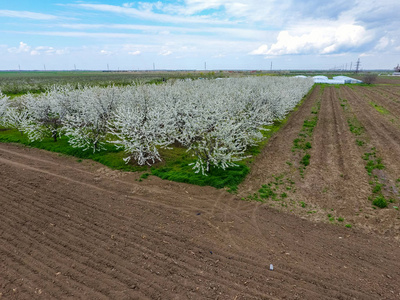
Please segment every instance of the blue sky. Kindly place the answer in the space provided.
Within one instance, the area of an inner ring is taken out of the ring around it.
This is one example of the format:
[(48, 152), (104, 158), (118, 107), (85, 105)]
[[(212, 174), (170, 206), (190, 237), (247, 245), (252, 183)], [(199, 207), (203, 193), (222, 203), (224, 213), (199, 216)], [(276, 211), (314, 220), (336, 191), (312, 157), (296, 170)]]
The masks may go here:
[(269, 70), (272, 66), (273, 70), (351, 68), (360, 57), (362, 69), (391, 69), (400, 62), (400, 0), (335, 0), (331, 1), (311, 0), (231, 0), (120, 1), (112, 0), (86, 1), (48, 0), (35, 1), (27, 0), (1, 1), (0, 5), (0, 70), (16, 69), (31, 70), (55, 69), (60, 70), (83, 69), (102, 70), (106, 69), (137, 70), (152, 69), (154, 62), (156, 69), (205, 69), (205, 61), (209, 70), (234, 69), (256, 69)]

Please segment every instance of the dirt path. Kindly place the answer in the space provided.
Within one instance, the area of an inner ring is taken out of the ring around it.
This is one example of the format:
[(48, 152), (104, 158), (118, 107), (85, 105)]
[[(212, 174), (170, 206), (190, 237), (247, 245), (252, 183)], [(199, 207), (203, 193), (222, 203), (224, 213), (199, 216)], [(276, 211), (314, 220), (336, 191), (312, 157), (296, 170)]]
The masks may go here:
[[(307, 170), (302, 186), (298, 190), (304, 200), (326, 210), (325, 214), (322, 218), (328, 219), (327, 214), (330, 213), (339, 217), (344, 217), (347, 222), (354, 224), (353, 216), (361, 209), (365, 207), (367, 199), (370, 194), (370, 187), (368, 183), (368, 177), (364, 167), (364, 163), (358, 150), (353, 136), (349, 129), (346, 119), (340, 106), (337, 93), (338, 89), (333, 87), (326, 87), (324, 91), (318, 122), (314, 131), (312, 144), (310, 165)], [(369, 202), (367, 206), (371, 206)]]
[(316, 86), (310, 95), (299, 108), (298, 110), (292, 113), (284, 127), (275, 135), (270, 139), (260, 155), (257, 158), (255, 163), (251, 167), (251, 171), (244, 182), (240, 186), (240, 196), (246, 196), (250, 193), (256, 191), (271, 178), (272, 175), (277, 175), (283, 173), (292, 173), (291, 168), (286, 162), (291, 161), (293, 157), (292, 151), (291, 150), (293, 146), (293, 140), (297, 137), (305, 119), (310, 113), (312, 107), (320, 97), (320, 86)]
[[(0, 296), (5, 299), (251, 299), (397, 299), (400, 295), (400, 288), (397, 281), (400, 275), (400, 248), (398, 243), (378, 236), (365, 234), (356, 230), (324, 224), (315, 224), (297, 217), (280, 213), (263, 204), (241, 201), (223, 191), (168, 182), (151, 177), (143, 182), (134, 181), (138, 176), (108, 170), (98, 164), (89, 162), (78, 163), (73, 159), (38, 150), (0, 143)], [(274, 265), (274, 271), (268, 271), (270, 263)]]

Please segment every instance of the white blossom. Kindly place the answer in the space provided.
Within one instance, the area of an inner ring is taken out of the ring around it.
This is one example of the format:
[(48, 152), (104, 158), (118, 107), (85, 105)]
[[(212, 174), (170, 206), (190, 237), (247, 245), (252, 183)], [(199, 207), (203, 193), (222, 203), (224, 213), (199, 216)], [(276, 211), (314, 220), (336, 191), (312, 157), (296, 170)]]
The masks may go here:
[(108, 132), (107, 123), (112, 115), (117, 105), (117, 100), (119, 93), (119, 89), (115, 87), (102, 88), (96, 87), (87, 87), (80, 90), (72, 91), (66, 94), (77, 101), (71, 105), (74, 107), (67, 110), (63, 121), (65, 133), (69, 138), (69, 142), (73, 147), (84, 148), (82, 150), (93, 149), (93, 152), (104, 149), (105, 139)]
[(4, 126), (5, 124), (5, 118), (6, 114), (9, 104), (9, 96), (8, 98), (5, 94), (4, 96), (0, 90), (0, 126)]
[(56, 99), (52, 97), (51, 93), (47, 91), (47, 93), (36, 96), (29, 94), (22, 96), (25, 106), (29, 113), (29, 118), (25, 125), (24, 132), (27, 134), (30, 141), (41, 140), (45, 137), (51, 137), (55, 142), (63, 130), (60, 116), (58, 112), (58, 107), (59, 103)]
[(135, 160), (140, 165), (146, 164), (150, 165), (160, 160), (159, 148), (176, 143), (184, 147), (196, 158), (192, 165), (195, 171), (206, 175), (212, 167), (227, 169), (246, 157), (246, 150), (263, 139), (262, 130), (276, 120), (282, 119), (294, 108), (314, 84), (312, 79), (265, 76), (217, 80), (177, 81), (160, 85), (145, 85), (137, 83), (129, 86), (121, 87), (110, 86), (106, 88), (88, 87), (55, 86), (37, 97), (30, 95), (11, 101), (0, 95), (0, 121), (27, 133), (31, 140), (39, 138), (46, 132), (55, 138), (62, 133), (68, 136), (71, 146), (96, 151), (102, 149), (107, 141), (123, 148), (127, 155), (125, 161)]
[(158, 97), (160, 89), (155, 86), (152, 87), (137, 85), (135, 89), (131, 89), (125, 93), (124, 98), (125, 102), (117, 109), (112, 118), (108, 123), (108, 127), (114, 138), (110, 142), (123, 147), (128, 156), (124, 160), (128, 163), (132, 158), (140, 165), (148, 164), (149, 165), (161, 160), (157, 147), (165, 147), (173, 142), (174, 120), (171, 116), (171, 111), (162, 97)]

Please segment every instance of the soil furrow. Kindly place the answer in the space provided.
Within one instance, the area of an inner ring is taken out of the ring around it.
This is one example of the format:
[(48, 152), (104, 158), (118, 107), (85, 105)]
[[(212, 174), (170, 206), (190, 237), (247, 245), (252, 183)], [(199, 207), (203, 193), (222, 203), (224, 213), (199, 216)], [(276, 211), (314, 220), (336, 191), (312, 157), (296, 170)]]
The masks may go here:
[[(108, 266), (114, 262), (111, 261), (107, 263), (102, 259), (103, 255), (101, 245), (97, 248), (89, 249), (82, 251), (82, 242), (74, 240), (68, 235), (60, 233), (54, 234), (45, 231), (41, 232), (32, 228), (29, 230), (21, 228), (20, 230), (9, 230), (8, 237), (3, 237), (7, 242), (9, 246), (14, 246), (14, 249), (26, 249), (28, 252), (28, 256), (35, 265), (39, 264), (42, 266), (36, 269), (36, 273), (47, 276), (51, 279), (59, 272), (63, 274), (63, 276), (75, 281), (76, 284), (83, 288), (89, 285), (100, 294), (107, 292), (107, 287), (100, 286), (96, 288), (97, 282), (94, 275), (105, 274), (111, 273), (108, 269), (99, 268), (99, 266)], [(4, 218), (11, 227), (17, 220), (14, 218)], [(14, 237), (19, 233), (24, 235), (24, 240), (16, 240)], [(122, 278), (130, 278), (134, 277), (131, 272), (127, 272)], [(29, 266), (29, 259), (21, 263), (22, 266)], [(114, 270), (118, 269), (118, 273), (122, 272), (117, 263), (113, 268)], [(118, 285), (125, 284), (122, 286), (130, 286), (133, 284), (128, 285), (122, 280)], [(113, 274), (109, 274), (109, 278), (119, 278)], [(135, 278), (138, 282), (143, 281), (143, 277)], [(54, 259), (49, 258), (42, 253), (50, 254)], [(69, 241), (64, 243), (57, 243), (58, 240)], [(115, 286), (116, 282), (112, 281), (112, 285)], [(102, 285), (106, 285), (106, 280)]]
[[(77, 259), (81, 256), (87, 255), (92, 252), (92, 251), (96, 253), (96, 256), (104, 256), (101, 251), (99, 251), (94, 248), (91, 251), (89, 248), (88, 253), (81, 253), (75, 254), (76, 253), (75, 249), (66, 245), (61, 245), (61, 250), (66, 249), (71, 256), (71, 253), (74, 253), (73, 257), (69, 258), (74, 258), (75, 262), (74, 264), (76, 269), (81, 269), (87, 272), (91, 273), (94, 271), (88, 271), (84, 266), (79, 268), (78, 265), (79, 264)], [(134, 247), (126, 245), (123, 250), (131, 253), (132, 257), (144, 255), (143, 252), (146, 252), (145, 256), (149, 257), (147, 261), (152, 264), (153, 268), (157, 268), (157, 264), (154, 264), (154, 260), (153, 263), (150, 255), (155, 254), (148, 251), (140, 245), (134, 245)], [(76, 245), (80, 245), (82, 243), (78, 241), (74, 241), (70, 235), (57, 233), (56, 235), (63, 240), (67, 240)], [(46, 244), (55, 239), (54, 235), (46, 234), (46, 241), (41, 241), (41, 245)], [(94, 260), (94, 264), (101, 265), (101, 261), (100, 264), (95, 257), (91, 256), (84, 259), (86, 261), (90, 261)], [(163, 255), (157, 255), (159, 259), (169, 261), (170, 264), (174, 260)], [(186, 260), (182, 256), (174, 258), (179, 260), (181, 269), (183, 267), (182, 263)], [(188, 272), (192, 272), (196, 269), (193, 267), (184, 271)], [(113, 266), (121, 272), (120, 268), (117, 263)], [(196, 249), (193, 248), (194, 251), (205, 252), (204, 250)], [(54, 252), (47, 249), (41, 249), (47, 252)], [(164, 266), (160, 265), (162, 266), (158, 266), (159, 269), (162, 270)], [(215, 259), (218, 259), (220, 257), (217, 255), (215, 255)], [(127, 276), (132, 277), (132, 274), (126, 274)], [(32, 240), (35, 240), (35, 237), (33, 235)], [(49, 248), (54, 249), (54, 246)], [(220, 277), (223, 274), (219, 273)], [(136, 248), (142, 248), (139, 250)], [(204, 277), (203, 275), (199, 277)], [(220, 279), (216, 281), (221, 281)], [(254, 268), (255, 266), (250, 267)], [(13, 222), (9, 222), (12, 224)], [(30, 255), (34, 256), (33, 254)], [(60, 249), (55, 249), (58, 250)], [(85, 274), (88, 275), (90, 274)], [(69, 275), (72, 276), (74, 275)], [(60, 252), (59, 253), (60, 256)]]
[[(395, 118), (399, 118), (400, 116), (400, 104), (393, 101), (383, 96), (379, 93), (373, 90), (365, 88), (366, 87), (358, 87), (356, 90), (357, 94), (362, 95), (364, 99), (368, 102), (372, 102), (377, 104), (381, 106), (388, 111), (390, 115), (394, 116)], [(383, 110), (382, 114), (386, 114), (385, 110), (384, 112)]]
[(310, 165), (306, 173), (303, 189), (298, 190), (302, 193), (303, 201), (309, 201), (321, 208), (328, 210), (336, 208), (335, 213), (340, 215), (353, 216), (354, 212), (365, 206), (369, 193), (368, 177), (366, 174), (361, 157), (356, 145), (354, 137), (350, 133), (347, 122), (344, 116), (339, 102), (336, 88), (332, 87), (327, 87), (324, 91), (319, 118), (314, 132), (311, 153)]
[[(25, 288), (27, 283), (32, 294), (34, 288), (42, 291), (44, 297), (47, 295), (55, 298), (66, 297), (64, 296), (72, 297), (77, 290), (91, 294), (95, 297), (101, 299), (106, 299), (104, 294), (94, 288), (88, 286), (91, 280), (96, 281), (90, 276), (85, 276), (84, 282), (79, 282), (73, 278), (81, 277), (76, 271), (71, 269), (65, 265), (65, 261), (61, 263), (61, 258), (52, 265), (48, 264), (54, 261), (47, 256), (54, 251), (46, 252), (46, 248), (35, 251), (33, 248), (33, 243), (25, 245), (19, 240), (8, 241), (8, 247), (4, 248), (0, 245), (1, 251), (7, 259), (7, 264), (13, 268), (10, 268), (19, 274), (24, 274)], [(10, 288), (19, 288), (18, 284), (10, 284)], [(71, 260), (71, 266), (75, 263)], [(48, 253), (44, 257), (43, 253)]]
[[(63, 239), (61, 240), (68, 240), (72, 242), (74, 243), (72, 244), (82, 244), (78, 241), (73, 241), (72, 237), (67, 235), (65, 231), (64, 234), (63, 234), (58, 237)], [(87, 235), (91, 235), (90, 228), (85, 227), (85, 234)], [(50, 237), (47, 233), (47, 238), (46, 243), (56, 238), (51, 236)], [(68, 249), (69, 252), (73, 252), (75, 250), (71, 248), (72, 249)], [(93, 257), (91, 258), (86, 259), (84, 260), (89, 260), (93, 259)], [(25, 204), (27, 207), (27, 209), (29, 209), (29, 205)], [(131, 252), (129, 248), (127, 249), (123, 249)], [(96, 255), (100, 255), (102, 253), (96, 253)], [(193, 250), (202, 251), (198, 249), (197, 249), (193, 249)], [(63, 245), (63, 247), (68, 247), (65, 245)], [(202, 250), (204, 252), (206, 252), (203, 248)], [(85, 254), (83, 253), (79, 254), (81, 255)], [(193, 267), (191, 271), (193, 271), (194, 268)], [(155, 238), (155, 240), (157, 239), (159, 238)], [(95, 249), (91, 250), (94, 251), (94, 250)], [(151, 255), (151, 253), (148, 254)], [(181, 258), (180, 258), (181, 260), (183, 259)], [(183, 265), (179, 266), (182, 267), (182, 266)], [(176, 245), (176, 240), (175, 243)], [(175, 242), (170, 242), (173, 243)]]
[(310, 113), (313, 106), (319, 98), (320, 92), (320, 86), (316, 86), (309, 96), (298, 109), (298, 110), (292, 113), (284, 127), (280, 130), (279, 134), (273, 136), (263, 150), (256, 159), (256, 163), (254, 163), (249, 174), (239, 188), (241, 196), (248, 196), (248, 194), (258, 190), (261, 186), (267, 182), (272, 174), (279, 174), (287, 171), (290, 169), (286, 162), (292, 160), (292, 154), (291, 150), (292, 146), (292, 141), (296, 138), (302, 127), (304, 120)]
[(344, 94), (351, 100), (350, 104), (357, 117), (364, 127), (367, 133), (371, 138), (371, 142), (377, 148), (382, 155), (387, 167), (395, 176), (400, 177), (400, 166), (398, 163), (398, 157), (400, 157), (400, 130), (396, 128), (386, 120), (373, 108), (363, 99), (356, 93), (347, 87), (344, 87)]
[(398, 103), (399, 101), (400, 103), (400, 87), (396, 87), (392, 86), (390, 87), (382, 86), (378, 86), (374, 88), (381, 93), (385, 98), (389, 95), (388, 99), (389, 98), (393, 101)]

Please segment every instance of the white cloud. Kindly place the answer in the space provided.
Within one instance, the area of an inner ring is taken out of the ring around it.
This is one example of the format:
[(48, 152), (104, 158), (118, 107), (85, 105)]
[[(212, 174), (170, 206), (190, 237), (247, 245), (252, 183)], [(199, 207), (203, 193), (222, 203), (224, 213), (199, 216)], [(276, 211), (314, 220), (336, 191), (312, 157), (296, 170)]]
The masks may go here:
[(40, 54), (40, 52), (36, 50), (32, 50), (30, 53), (30, 55), (35, 56), (41, 55)]
[(30, 51), (31, 47), (26, 44), (26, 43), (21, 42), (20, 41), (18, 49), (17, 47), (14, 47), (10, 48), (7, 50), (11, 53), (25, 53)]
[(250, 54), (255, 55), (264, 55), (268, 54), (269, 50), (269, 49), (268, 45), (264, 45), (266, 44), (262, 45), (258, 48), (254, 50), (251, 52), (250, 53)]
[(152, 3), (146, 2), (139, 2), (139, 7), (141, 10), (150, 11), (154, 9), (158, 9), (159, 10), (163, 7), (163, 3), (159, 1), (157, 2), (150, 2)]
[(27, 11), (23, 11), (5, 10), (0, 10), (0, 16), (3, 17), (20, 18), (38, 20), (54, 20), (58, 18), (57, 16), (47, 14), (31, 12)]
[(224, 54), (216, 54), (218, 55), (213, 55), (212, 58), (223, 58), (227, 56)]
[(159, 55), (166, 56), (173, 54), (172, 53), (172, 51), (168, 50), (162, 50), (159, 54)]
[[(108, 43), (105, 49), (116, 53), (122, 50), (117, 47), (112, 47), (118, 39), (124, 43), (135, 42), (131, 49), (126, 49), (125, 53), (138, 50), (146, 50), (146, 52), (161, 53), (160, 49), (165, 50), (170, 50), (175, 53), (180, 51), (180, 47), (188, 47), (196, 50), (192, 55), (206, 55), (225, 52), (234, 53), (238, 54), (243, 53), (248, 53), (259, 45), (259, 41), (251, 41), (243, 42), (232, 37), (227, 37), (219, 35), (215, 38), (205, 35), (199, 35), (179, 34), (169, 35), (139, 34), (121, 33), (99, 32), (86, 32), (70, 31), (66, 32), (60, 31), (10, 31), (10, 33), (17, 34), (36, 35), (66, 37), (92, 38), (98, 40), (100, 44)], [(150, 47), (150, 51), (138, 46), (137, 41)], [(171, 41), (174, 41), (174, 48), (169, 47), (164, 49), (163, 47), (167, 47)]]
[(54, 25), (62, 28), (66, 28), (80, 30), (84, 30), (99, 29), (104, 28), (111, 29), (130, 30), (141, 31), (145, 33), (166, 34), (171, 34), (176, 33), (183, 34), (187, 33), (196, 34), (210, 34), (227, 36), (234, 37), (235, 39), (239, 38), (248, 39), (259, 39), (263, 37), (267, 37), (267, 31), (255, 29), (237, 28), (216, 27), (216, 26), (211, 27), (203, 26), (188, 27), (186, 26), (182, 27), (165, 25), (166, 26), (154, 25), (121, 24), (78, 24), (60, 24)]
[(356, 49), (371, 41), (373, 37), (373, 34), (369, 32), (363, 27), (359, 25), (350, 24), (346, 24), (337, 27), (333, 26), (312, 28), (309, 32), (305, 33), (282, 31), (278, 34), (276, 43), (269, 46), (265, 44), (254, 50), (249, 54), (258, 55), (277, 55), (300, 54), (332, 54), (344, 51), (344, 52)]
[(134, 6), (135, 3), (133, 2), (129, 2), (131, 3), (123, 3), (122, 6), (126, 8), (130, 8)]
[[(70, 60), (57, 60), (57, 55), (68, 54), (70, 50), (77, 57), (87, 57), (83, 61), (91, 61), (96, 64), (101, 56), (110, 55), (107, 59), (111, 64), (116, 64), (133, 56), (140, 55), (137, 63), (147, 65), (158, 55), (156, 62), (160, 67), (160, 62), (174, 66), (174, 63), (193, 67), (195, 61), (212, 63), (219, 64), (221, 68), (248, 67), (259, 64), (268, 69), (270, 64), (263, 61), (268, 58), (278, 65), (277, 60), (286, 61), (292, 55), (303, 55), (312, 61), (304, 59), (303, 63), (305, 67), (316, 66), (323, 61), (330, 67), (331, 61), (338, 61), (353, 56), (358, 58), (360, 53), (384, 57), (387, 61), (400, 52), (400, 20), (396, 14), (400, 8), (400, 2), (396, 0), (387, 0), (379, 2), (375, 0), (335, 0), (331, 1), (309, 0), (298, 1), (288, 0), (183, 0), (175, 1), (139, 0), (124, 0), (115, 5), (116, 1), (68, 1), (72, 4), (58, 4), (64, 11), (43, 10), (43, 14), (24, 11), (0, 10), (1, 31), (2, 43), (9, 43), (20, 35), (20, 40), (34, 39), (36, 43), (47, 45), (47, 41), (54, 41), (53, 47), (47, 46), (30, 46), (24, 43), (19, 45), (13, 44), (0, 49), (4, 60), (17, 59), (17, 53), (34, 62), (38, 60), (28, 55), (42, 55), (43, 59), (56, 61), (60, 66)], [(65, 48), (55, 43), (61, 41), (76, 46), (73, 48)], [(81, 21), (67, 22), (65, 16), (79, 17)], [(31, 20), (56, 20), (57, 22), (35, 22)], [(239, 57), (240, 64), (233, 61), (235, 57)], [(113, 23), (117, 16), (120, 24)], [(14, 17), (14, 20), (1, 17)]]
[(194, 14), (205, 10), (218, 8), (228, 3), (229, 5), (229, 1), (219, 0), (210, 0), (206, 1), (198, 0), (185, 0), (185, 6), (180, 6), (176, 5), (174, 6), (170, 6), (169, 9), (171, 12), (173, 9), (177, 12), (188, 15)]
[(362, 53), (358, 56), (361, 57), (368, 57), (375, 56), (373, 54), (369, 53)]
[(150, 8), (157, 7), (157, 5), (141, 5), (141, 9), (134, 8), (129, 6), (120, 6), (104, 4), (70, 4), (67, 6), (77, 7), (85, 9), (109, 13), (121, 14), (133, 17), (147, 20), (151, 20), (159, 22), (172, 23), (192, 23), (215, 24), (230, 24), (231, 22), (208, 17), (209, 16), (196, 16), (184, 17), (180, 16), (157, 13), (153, 12)]
[(69, 37), (88, 37), (102, 39), (137, 39), (145, 37), (145, 38), (149, 36), (136, 34), (122, 33), (95, 32), (84, 32), (72, 31), (68, 32), (64, 31), (6, 31), (9, 33), (29, 35), (41, 35), (46, 36)]
[(390, 42), (388, 38), (386, 37), (382, 37), (379, 41), (377, 45), (375, 46), (375, 50), (379, 50), (377, 51), (383, 50), (388, 46)]
[(100, 51), (100, 54), (105, 55), (110, 55), (113, 53), (111, 51), (105, 50), (104, 49)]
[(52, 54), (56, 53), (56, 51), (53, 47), (45, 46), (38, 46), (40, 47), (36, 47), (35, 50), (38, 51), (42, 52), (44, 54)]
[(53, 47), (49, 46), (38, 46), (34, 48), (23, 42), (19, 42), (19, 47), (16, 47), (8, 48), (8, 52), (11, 53), (17, 54), (28, 53), (33, 56), (44, 55), (52, 55), (57, 54), (55, 55), (60, 55), (68, 53), (68, 50), (64, 49), (57, 49)]

